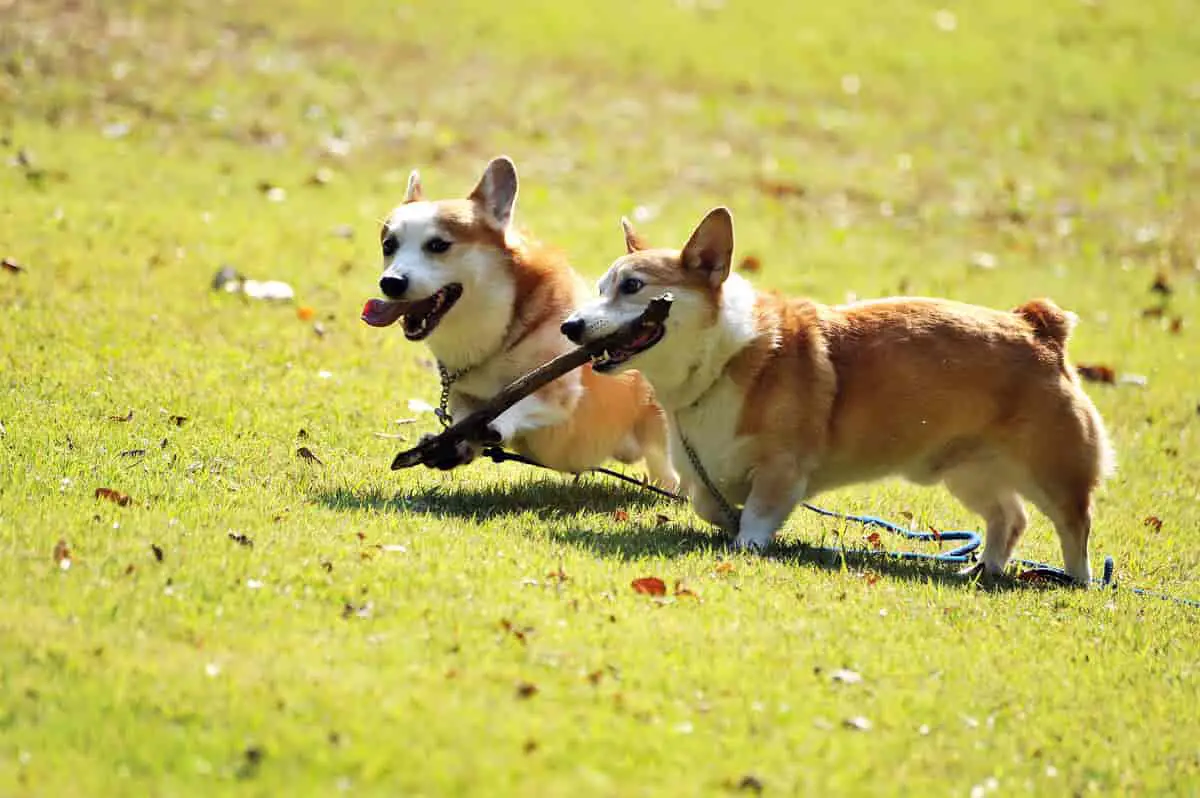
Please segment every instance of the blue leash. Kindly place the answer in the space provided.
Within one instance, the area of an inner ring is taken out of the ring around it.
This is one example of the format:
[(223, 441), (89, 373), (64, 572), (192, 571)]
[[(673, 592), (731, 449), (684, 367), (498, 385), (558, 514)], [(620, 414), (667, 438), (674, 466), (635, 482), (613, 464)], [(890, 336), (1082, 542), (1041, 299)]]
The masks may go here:
[[(922, 542), (965, 541), (962, 545), (950, 551), (936, 553), (880, 551), (868, 549), (853, 550), (860, 553), (902, 560), (920, 560), (959, 564), (975, 561), (974, 553), (983, 544), (979, 534), (972, 531), (960, 530), (930, 533), (913, 530), (874, 516), (847, 514), (829, 510), (805, 503), (804, 508), (820, 515), (855, 522), (867, 527), (878, 527), (912, 540)], [(1073, 585), (1073, 580), (1065, 571), (1045, 563), (1022, 559), (1014, 559), (1010, 562), (1030, 569), (1018, 578), (1029, 580), (1044, 580), (1066, 585)], [(1200, 601), (1172, 596), (1135, 587), (1128, 587), (1129, 591), (1134, 594), (1200, 609)], [(1116, 590), (1119, 584), (1114, 580), (1115, 562), (1110, 555), (1104, 559), (1103, 571), (1101, 577), (1093, 577), (1092, 582), (1102, 588)]]
[[(805, 502), (804, 508), (821, 516), (854, 522), (869, 528), (878, 527), (913, 541), (929, 543), (962, 542), (959, 546), (946, 552), (930, 553), (907, 551), (900, 552), (869, 549), (850, 550), (858, 553), (905, 561), (928, 561), (952, 564), (964, 564), (976, 561), (975, 553), (983, 544), (982, 538), (974, 531), (958, 530), (935, 532), (924, 532), (910, 529), (876, 516), (848, 514), (825, 509)], [(1046, 581), (1064, 585), (1074, 585), (1073, 579), (1063, 570), (1045, 563), (1022, 559), (1014, 559), (1010, 562), (1030, 569), (1018, 578), (1030, 581)], [(529, 458), (496, 446), (483, 448), (482, 454), (496, 463), (516, 462), (543, 468), (547, 467)], [(589, 470), (619, 479), (664, 497), (679, 501), (682, 497), (616, 471), (604, 468), (594, 468)], [(1172, 596), (1135, 587), (1124, 588), (1134, 594), (1200, 609), (1200, 601)], [(1106, 556), (1101, 577), (1093, 577), (1092, 582), (1102, 588), (1115, 590), (1119, 587), (1114, 577), (1115, 563), (1111, 556)], [(826, 547), (813, 547), (840, 554), (841, 550)]]

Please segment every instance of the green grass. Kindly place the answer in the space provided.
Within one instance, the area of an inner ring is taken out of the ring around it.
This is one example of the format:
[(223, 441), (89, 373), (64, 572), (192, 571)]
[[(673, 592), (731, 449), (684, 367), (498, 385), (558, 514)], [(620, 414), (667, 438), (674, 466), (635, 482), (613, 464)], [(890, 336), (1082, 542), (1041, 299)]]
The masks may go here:
[[(821, 556), (810, 545), (862, 546), (862, 530), (797, 513), (776, 558), (726, 557), (691, 512), (599, 482), (480, 464), (450, 475), (386, 470), (401, 443), (371, 433), (430, 431), (432, 418), (399, 428), (408, 399), (437, 397), (425, 351), (356, 320), (377, 279), (376, 222), (400, 197), (409, 168), (420, 167), (432, 195), (465, 194), (489, 156), (508, 152), (522, 172), (519, 218), (596, 276), (620, 250), (617, 217), (645, 207), (644, 234), (677, 245), (709, 206), (732, 206), (741, 253), (761, 258), (760, 284), (829, 301), (907, 291), (1004, 306), (1045, 294), (1081, 315), (1072, 356), (1147, 378), (1146, 385), (1088, 386), (1118, 445), (1121, 470), (1098, 497), (1092, 561), (1114, 555), (1123, 583), (1200, 599), (1200, 418), (1199, 161), (1200, 35), (1190, 4), (972, 0), (937, 18), (938, 3), (670, 3), (432, 2), (80, 3), (0, 3), (0, 254), (27, 267), (0, 277), (0, 795), (257, 793), (691, 795), (733, 790), (751, 773), (770, 794), (1193, 793), (1200, 789), (1200, 612), (1122, 592), (976, 591), (934, 567)], [(951, 528), (978, 523), (941, 492), (884, 482), (822, 497), (823, 505)], [(326, 329), (320, 337), (289, 308), (212, 294), (210, 276), (226, 262), (252, 276), (289, 280)], [(700, 594), (662, 601), (633, 593), (630, 580), (652, 574)], [(1059, 563), (1053, 531), (1036, 517), (1020, 553)], [(1161, 318), (1143, 316), (1160, 272), (1174, 289)], [(98, 486), (129, 493), (128, 507), (94, 499)], [(73, 552), (66, 572), (51, 555), (60, 537)], [(834, 682), (839, 667), (861, 672), (861, 684)], [(261, 184), (283, 187), (286, 201), (268, 201)], [(299, 444), (314, 450), (323, 466), (296, 458)], [(348, 142), (348, 154), (329, 154), (330, 137)]]

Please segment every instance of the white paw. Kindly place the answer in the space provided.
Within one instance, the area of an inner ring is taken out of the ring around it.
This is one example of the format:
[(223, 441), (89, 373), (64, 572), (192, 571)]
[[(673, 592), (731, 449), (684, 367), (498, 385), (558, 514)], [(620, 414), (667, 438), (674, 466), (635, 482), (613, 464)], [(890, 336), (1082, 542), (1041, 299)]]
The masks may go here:
[(753, 553), (762, 553), (768, 548), (771, 542), (771, 537), (764, 538), (752, 536), (741, 533), (734, 540), (732, 544), (735, 550)]

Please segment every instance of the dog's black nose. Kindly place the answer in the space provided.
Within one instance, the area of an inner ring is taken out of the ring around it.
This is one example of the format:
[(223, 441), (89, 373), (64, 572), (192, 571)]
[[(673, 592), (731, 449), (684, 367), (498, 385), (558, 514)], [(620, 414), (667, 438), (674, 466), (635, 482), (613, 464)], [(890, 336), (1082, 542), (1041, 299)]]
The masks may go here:
[(408, 287), (408, 278), (405, 276), (398, 277), (390, 276), (386, 276), (381, 279), (379, 284), (382, 292), (385, 296), (391, 299), (396, 300), (402, 299)]
[(568, 339), (577, 344), (582, 343), (582, 338), (585, 327), (584, 321), (577, 317), (572, 317), (567, 320), (561, 325), (560, 330)]

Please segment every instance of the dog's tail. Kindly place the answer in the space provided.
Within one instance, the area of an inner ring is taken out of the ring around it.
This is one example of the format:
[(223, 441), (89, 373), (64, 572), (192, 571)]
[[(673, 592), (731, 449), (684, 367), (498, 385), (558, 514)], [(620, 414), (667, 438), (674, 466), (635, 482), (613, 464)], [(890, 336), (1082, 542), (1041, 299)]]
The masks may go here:
[(1022, 317), (1031, 327), (1035, 338), (1052, 347), (1060, 353), (1065, 354), (1067, 340), (1078, 319), (1075, 314), (1062, 309), (1051, 300), (1043, 298), (1029, 301), (1014, 309), (1013, 312)]

